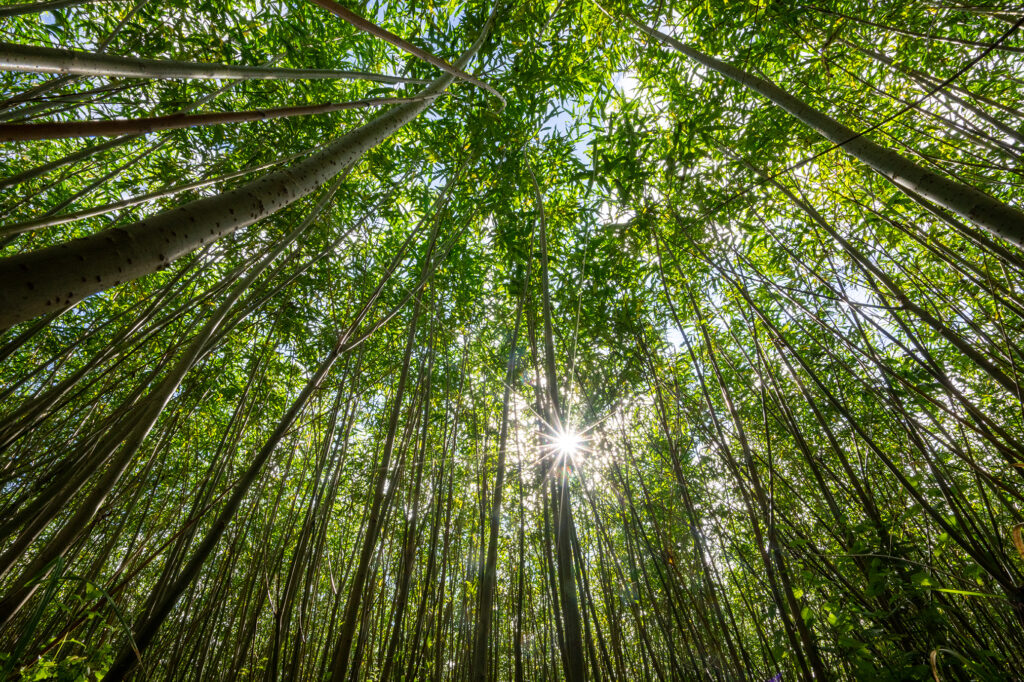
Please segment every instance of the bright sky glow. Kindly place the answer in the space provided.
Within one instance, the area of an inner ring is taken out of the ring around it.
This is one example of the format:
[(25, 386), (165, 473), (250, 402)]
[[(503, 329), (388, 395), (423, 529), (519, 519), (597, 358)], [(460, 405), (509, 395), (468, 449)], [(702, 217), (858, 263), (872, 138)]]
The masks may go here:
[(560, 455), (567, 456), (575, 456), (579, 451), (582, 441), (581, 435), (570, 428), (556, 435), (554, 440), (554, 444)]

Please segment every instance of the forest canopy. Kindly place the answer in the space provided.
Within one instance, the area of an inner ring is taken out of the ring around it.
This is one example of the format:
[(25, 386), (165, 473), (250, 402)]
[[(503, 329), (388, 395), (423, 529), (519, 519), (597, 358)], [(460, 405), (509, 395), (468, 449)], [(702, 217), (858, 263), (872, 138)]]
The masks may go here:
[(0, 680), (510, 680), (1008, 680), (1024, 667), (1024, 8), (963, 0), (660, 0), (643, 3), (620, 0), (2, 0), (0, 29)]

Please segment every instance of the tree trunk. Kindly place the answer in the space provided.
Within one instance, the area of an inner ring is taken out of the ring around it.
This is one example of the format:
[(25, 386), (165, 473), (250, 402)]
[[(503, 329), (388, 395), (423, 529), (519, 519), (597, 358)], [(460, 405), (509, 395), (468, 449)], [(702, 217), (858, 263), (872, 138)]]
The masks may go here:
[(0, 142), (56, 139), (101, 136), (140, 135), (158, 131), (179, 129), (192, 127), (269, 120), (277, 118), (321, 114), (353, 109), (408, 103), (433, 98), (438, 95), (404, 98), (376, 98), (333, 103), (233, 112), (221, 112), (194, 114), (179, 114), (131, 119), (119, 119), (95, 121), (77, 121), (42, 123), (22, 123), (0, 124)]
[[(321, 151), (289, 168), (273, 172), (241, 187), (213, 197), (201, 199), (121, 228), (114, 228), (85, 238), (0, 260), (0, 329), (68, 305), (89, 295), (165, 268), (182, 255), (268, 216), (314, 191), (340, 172), (354, 166), (364, 153), (384, 141), (429, 106), (430, 98), (445, 91), (455, 77), (445, 75), (423, 90), (421, 99), (394, 107), (366, 124), (344, 135)], [(464, 66), (473, 57), (487, 34), (485, 30), (473, 45), (456, 63)]]
[(850, 155), (860, 160), (901, 189), (908, 189), (964, 217), (995, 235), (1020, 247), (1024, 247), (1024, 211), (1008, 205), (973, 187), (959, 183), (921, 167), (897, 153), (875, 143), (772, 83), (739, 68), (703, 53), (626, 15), (628, 19), (644, 33), (673, 48), (690, 59), (760, 94), (814, 130)]
[(295, 69), (259, 66), (220, 65), (191, 62), (135, 58), (72, 50), (5, 43), (0, 43), (0, 70), (34, 73), (57, 73), (90, 76), (159, 79), (277, 80), (281, 79), (304, 80), (364, 80), (388, 84), (412, 83), (425, 84), (422, 80), (353, 71), (310, 69)]
[(525, 295), (525, 290), (517, 306), (514, 327), (510, 342), (510, 347), (504, 381), (504, 391), (494, 488), (490, 512), (486, 560), (480, 586), (480, 602), (476, 636), (471, 667), (471, 681), (476, 682), (487, 682), (488, 652), (496, 578), (497, 548), (505, 469), (505, 459), (508, 434), (508, 423), (511, 386), (515, 376), (516, 357), (522, 308)]

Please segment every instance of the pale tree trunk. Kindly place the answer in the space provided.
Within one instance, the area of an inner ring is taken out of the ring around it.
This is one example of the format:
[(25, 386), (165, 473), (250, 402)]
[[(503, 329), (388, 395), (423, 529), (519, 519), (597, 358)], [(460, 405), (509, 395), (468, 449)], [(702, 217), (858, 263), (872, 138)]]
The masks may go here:
[(160, 79), (276, 80), (287, 79), (365, 80), (389, 84), (412, 83), (425, 83), (425, 81), (356, 71), (319, 69), (295, 69), (261, 66), (224, 65), (181, 61), (159, 60), (118, 56), (65, 49), (0, 43), (0, 70), (35, 73), (55, 73), (90, 76)]
[(954, 181), (920, 166), (899, 154), (875, 143), (772, 83), (739, 68), (703, 53), (626, 15), (630, 22), (646, 34), (679, 52), (693, 61), (726, 77), (765, 97), (843, 150), (867, 165), (901, 189), (910, 190), (982, 227), (993, 234), (1018, 246), (1024, 246), (1024, 212), (970, 186)]
[[(115, 228), (84, 238), (0, 260), (0, 329), (68, 305), (92, 294), (163, 269), (183, 255), (272, 214), (314, 191), (338, 173), (355, 165), (365, 152), (378, 145), (426, 109), (434, 96), (444, 92), (455, 78), (446, 74), (426, 88), (415, 101), (396, 106), (336, 140), (321, 151), (289, 168), (270, 173), (243, 186), (214, 197), (204, 198), (121, 228)], [(483, 42), (483, 34), (474, 47), (459, 59), (456, 65), (464, 66)]]

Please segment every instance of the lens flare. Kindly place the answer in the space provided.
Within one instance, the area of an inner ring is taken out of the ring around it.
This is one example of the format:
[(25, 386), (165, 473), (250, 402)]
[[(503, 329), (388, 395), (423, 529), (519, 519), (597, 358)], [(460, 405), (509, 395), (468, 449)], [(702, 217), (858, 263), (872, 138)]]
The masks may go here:
[(582, 440), (579, 434), (572, 430), (567, 430), (557, 434), (554, 440), (555, 447), (562, 456), (574, 456), (579, 452)]

